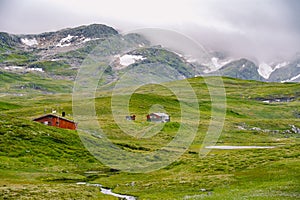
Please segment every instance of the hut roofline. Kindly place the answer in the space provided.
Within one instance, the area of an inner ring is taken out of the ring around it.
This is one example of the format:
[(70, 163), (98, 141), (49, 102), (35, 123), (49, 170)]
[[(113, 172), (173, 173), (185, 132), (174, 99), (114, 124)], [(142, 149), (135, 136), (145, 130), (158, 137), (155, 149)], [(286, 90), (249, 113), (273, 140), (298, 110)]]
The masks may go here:
[(65, 120), (72, 123), (76, 123), (73, 121), (68, 119), (57, 115), (51, 114), (46, 114), (37, 118), (34, 118), (33, 121), (35, 121), (46, 117), (50, 116)]
[(168, 117), (170, 115), (163, 113), (150, 113), (158, 116), (162, 116), (161, 117), (163, 116)]

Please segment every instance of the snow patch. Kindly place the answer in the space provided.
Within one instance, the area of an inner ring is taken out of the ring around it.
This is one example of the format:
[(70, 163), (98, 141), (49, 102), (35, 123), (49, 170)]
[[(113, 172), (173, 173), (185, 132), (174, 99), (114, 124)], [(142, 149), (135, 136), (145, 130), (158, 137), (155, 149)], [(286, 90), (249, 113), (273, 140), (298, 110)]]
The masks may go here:
[(38, 45), (38, 43), (36, 39), (35, 38), (31, 39), (26, 38), (22, 38), (21, 41), (22, 43), (28, 46), (31, 46)]
[(197, 61), (197, 59), (190, 58), (186, 60), (187, 62), (192, 63), (198, 62)]
[(120, 64), (124, 66), (128, 66), (135, 63), (135, 62), (139, 60), (142, 60), (147, 59), (142, 56), (136, 55), (129, 55), (127, 54), (120, 57)]
[(216, 69), (216, 70), (222, 67), (222, 66), (219, 62), (218, 63), (219, 59), (220, 58), (215, 57), (211, 58), (211, 60), (213, 64)]
[(274, 71), (271, 66), (265, 63), (261, 63), (263, 64), (260, 64), (258, 70), (257, 70), (260, 76), (261, 76), (266, 79), (268, 79), (273, 71)]
[(272, 73), (276, 70), (286, 66), (290, 63), (288, 62), (281, 62), (283, 63), (279, 63), (272, 68), (271, 65), (274, 66), (274, 64), (270, 64), (270, 65), (266, 63), (262, 63), (258, 66), (258, 70), (257, 70), (259, 74), (260, 75), (266, 79), (269, 79)]
[(181, 58), (185, 57), (181, 54), (175, 51), (170, 51), (175, 54)]
[(287, 80), (281, 81), (281, 83), (290, 82), (291, 82), (299, 78), (300, 78), (300, 74), (296, 75), (298, 76), (291, 77), (293, 78)]
[(3, 68), (6, 70), (11, 70), (9, 71), (19, 70), (23, 70), (24, 68), (25, 67), (15, 66), (8, 66)]
[(279, 69), (283, 67), (284, 67), (290, 63), (288, 62), (284, 62), (277, 64), (274, 69), (274, 71), (277, 69)]
[(27, 68), (26, 71), (32, 71), (43, 72), (45, 71), (41, 68)]
[(82, 41), (83, 43), (93, 40), (91, 38), (86, 38)]
[(224, 66), (232, 61), (233, 60), (228, 59), (230, 60), (220, 60), (220, 59), (216, 57), (212, 57), (211, 59), (211, 63), (204, 64), (207, 66), (210, 66), (210, 69), (209, 70), (205, 70), (204, 73), (208, 73), (213, 72), (218, 70)]
[(85, 38), (83, 35), (80, 39), (80, 43), (84, 43), (92, 40), (91, 38)]
[[(276, 70), (286, 66), (290, 63), (288, 62), (281, 62), (283, 63), (279, 63), (275, 65), (275, 68), (273, 63), (271, 64), (262, 63), (259, 65), (258, 72), (260, 75), (266, 79), (269, 79), (270, 75)], [(273, 69), (272, 67), (273, 65)]]
[[(102, 38), (87, 38), (84, 37), (80, 38), (80, 40), (79, 44), (81, 44), (91, 41), (93, 41), (101, 39)], [(76, 35), (75, 37), (77, 37)]]
[(5, 69), (3, 70), (14, 71), (21, 71), (25, 72), (24, 71), (28, 72), (29, 71), (34, 71), (43, 72), (45, 71), (41, 68), (27, 68), (19, 66), (7, 66), (3, 68)]
[(76, 37), (74, 36), (69, 35), (66, 37), (61, 39), (57, 45), (55, 46), (58, 47), (64, 47), (72, 45), (71, 44), (71, 42), (70, 42), (73, 37)]
[(168, 50), (170, 51), (186, 61), (186, 62), (191, 63), (196, 63), (197, 62), (197, 58), (196, 60), (192, 55), (184, 55), (175, 51)]

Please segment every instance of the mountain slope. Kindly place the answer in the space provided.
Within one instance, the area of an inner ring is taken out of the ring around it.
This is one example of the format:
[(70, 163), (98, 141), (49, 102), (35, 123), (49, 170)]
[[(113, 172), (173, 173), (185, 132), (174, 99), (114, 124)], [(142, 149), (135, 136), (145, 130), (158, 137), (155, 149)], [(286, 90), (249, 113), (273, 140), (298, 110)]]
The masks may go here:
[(285, 82), (300, 82), (300, 58), (298, 58), (296, 59), (285, 66), (275, 70), (270, 76), (269, 81), (278, 82), (282, 81)]
[[(218, 73), (223, 76), (231, 77), (236, 78), (248, 80), (251, 80), (264, 81), (264, 78), (260, 76), (258, 72), (258, 68), (253, 62), (246, 59), (241, 59), (239, 60), (233, 61), (225, 65), (218, 70)], [(212, 75), (217, 74), (213, 72), (214, 73), (209, 73)]]
[[(121, 35), (113, 28), (103, 25), (94, 24), (87, 26), (82, 26), (75, 28), (64, 29), (60, 31), (45, 33), (34, 35), (15, 35), (3, 33), (1, 43), (3, 47), (0, 53), (0, 71), (7, 74), (35, 74), (36, 77), (40, 76), (40, 82), (45, 78), (57, 80), (74, 80), (80, 67), (85, 59), (90, 56), (94, 56), (101, 62), (105, 60), (106, 69), (99, 83), (102, 85), (111, 83), (118, 79), (121, 75), (134, 68), (142, 70), (153, 65), (158, 65), (165, 69), (164, 77), (170, 76), (173, 80), (191, 77), (194, 76), (194, 68), (181, 57), (172, 52), (157, 46), (151, 46), (149, 41), (139, 34), (132, 33), (125, 35)], [(6, 84), (8, 88), (15, 88), (21, 85), (26, 85), (26, 81), (23, 78), (17, 83)], [(176, 71), (176, 73), (168, 73), (168, 69)], [(139, 60), (139, 57), (144, 59)]]
[[(154, 64), (154, 62), (159, 65), (171, 67), (179, 72), (177, 79), (192, 77), (196, 75), (210, 76), (219, 75), (249, 80), (268, 81), (274, 82), (287, 81), (298, 82), (300, 77), (299, 58), (291, 61), (285, 61), (288, 65), (284, 67), (279, 64), (267, 64), (265, 63), (257, 65), (250, 60), (243, 58), (235, 58), (226, 53), (219, 51), (212, 51), (208, 53), (211, 58), (211, 63), (207, 65), (206, 61), (199, 61), (195, 62), (196, 58), (191, 58), (188, 56), (180, 56), (164, 48), (151, 46), (151, 41), (146, 40), (142, 35), (131, 33), (133, 34), (121, 35), (113, 28), (99, 23), (90, 25), (64, 29), (59, 31), (36, 34), (29, 34), (17, 35), (6, 33), (0, 33), (0, 70), (19, 74), (26, 73), (34, 73), (49, 77), (56, 80), (61, 79), (74, 80), (78, 70), (82, 63), (96, 47), (100, 50), (99, 54), (107, 59), (110, 56), (116, 58), (110, 62), (114, 63), (115, 68), (110, 66), (103, 78), (102, 84), (113, 83), (123, 72), (139, 65)], [(124, 64), (126, 59), (132, 60), (128, 63)], [(141, 60), (136, 58), (148, 57)]]
[[(156, 64), (162, 65), (162, 68), (170, 68), (177, 72), (181, 77), (179, 76), (175, 79), (189, 78), (194, 77), (193, 66), (183, 60), (181, 57), (174, 53), (160, 47), (151, 47), (147, 48), (141, 48), (130, 52), (130, 54), (138, 56), (141, 56), (145, 59), (143, 59), (139, 62), (134, 63), (131, 67), (139, 67), (139, 65)], [(165, 75), (168, 76), (168, 74)]]

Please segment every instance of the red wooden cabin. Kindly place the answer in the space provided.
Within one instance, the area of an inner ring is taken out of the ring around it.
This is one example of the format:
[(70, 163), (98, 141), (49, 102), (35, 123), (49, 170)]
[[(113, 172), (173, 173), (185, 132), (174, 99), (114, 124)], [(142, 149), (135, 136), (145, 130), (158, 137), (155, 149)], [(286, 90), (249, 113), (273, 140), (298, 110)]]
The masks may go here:
[(71, 120), (65, 118), (52, 114), (47, 114), (40, 117), (34, 119), (33, 121), (39, 122), (49, 126), (52, 126), (67, 129), (76, 130), (77, 127), (75, 122)]

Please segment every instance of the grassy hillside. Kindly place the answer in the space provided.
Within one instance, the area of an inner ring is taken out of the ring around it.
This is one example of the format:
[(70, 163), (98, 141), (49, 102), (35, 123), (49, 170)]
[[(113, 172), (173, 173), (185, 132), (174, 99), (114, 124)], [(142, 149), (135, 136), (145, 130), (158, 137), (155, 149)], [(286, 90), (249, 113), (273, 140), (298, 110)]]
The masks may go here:
[[(170, 165), (156, 171), (147, 173), (128, 173), (109, 168), (93, 157), (85, 148), (79, 139), (80, 132), (54, 128), (30, 121), (35, 117), (43, 114), (45, 110), (49, 111), (54, 108), (72, 115), (71, 94), (50, 94), (35, 93), (22, 96), (16, 96), (9, 94), (2, 95), (0, 99), (0, 177), (0, 199), (108, 199), (113, 197), (100, 193), (98, 188), (89, 186), (75, 185), (81, 181), (101, 184), (117, 193), (132, 195), (142, 199), (295, 199), (300, 198), (300, 144), (300, 134), (293, 132), (292, 125), (300, 128), (300, 120), (296, 114), (300, 109), (299, 95), (300, 91), (298, 84), (265, 83), (224, 78), (227, 101), (227, 107), (225, 123), (217, 145), (248, 145), (275, 146), (271, 149), (225, 150), (212, 150), (206, 157), (199, 157), (199, 152), (211, 118), (211, 101), (205, 81), (201, 78), (188, 79), (198, 97), (200, 112), (200, 123), (196, 137), (187, 151)], [(99, 89), (95, 103), (98, 120), (101, 127), (109, 139), (120, 148), (129, 152), (142, 152), (147, 153), (155, 151), (174, 139), (180, 124), (180, 104), (172, 92), (166, 87), (155, 85), (148, 85), (140, 88), (131, 96), (129, 104), (129, 112), (138, 116), (134, 124), (138, 126), (153, 126), (145, 120), (145, 115), (151, 111), (167, 111), (171, 116), (171, 123), (166, 123), (159, 133), (149, 138), (143, 138), (133, 137), (124, 133), (114, 121), (111, 110), (111, 94), (109, 90), (103, 91)], [(289, 102), (267, 103), (257, 100), (261, 98), (278, 98), (280, 97), (295, 97), (295, 101)], [(181, 81), (166, 84), (180, 89)], [(54, 87), (61, 88), (60, 83), (53, 83)], [(27, 78), (19, 76), (15, 80)], [(116, 98), (125, 98), (126, 94)], [(7, 76), (7, 80), (14, 81)]]
[(72, 90), (73, 82), (68, 80), (55, 80), (42, 74), (36, 73), (28, 73), (20, 74), (3, 71), (0, 70), (0, 93), (7, 93), (14, 94), (18, 96), (23, 95), (28, 95), (40, 93), (70, 93)]

